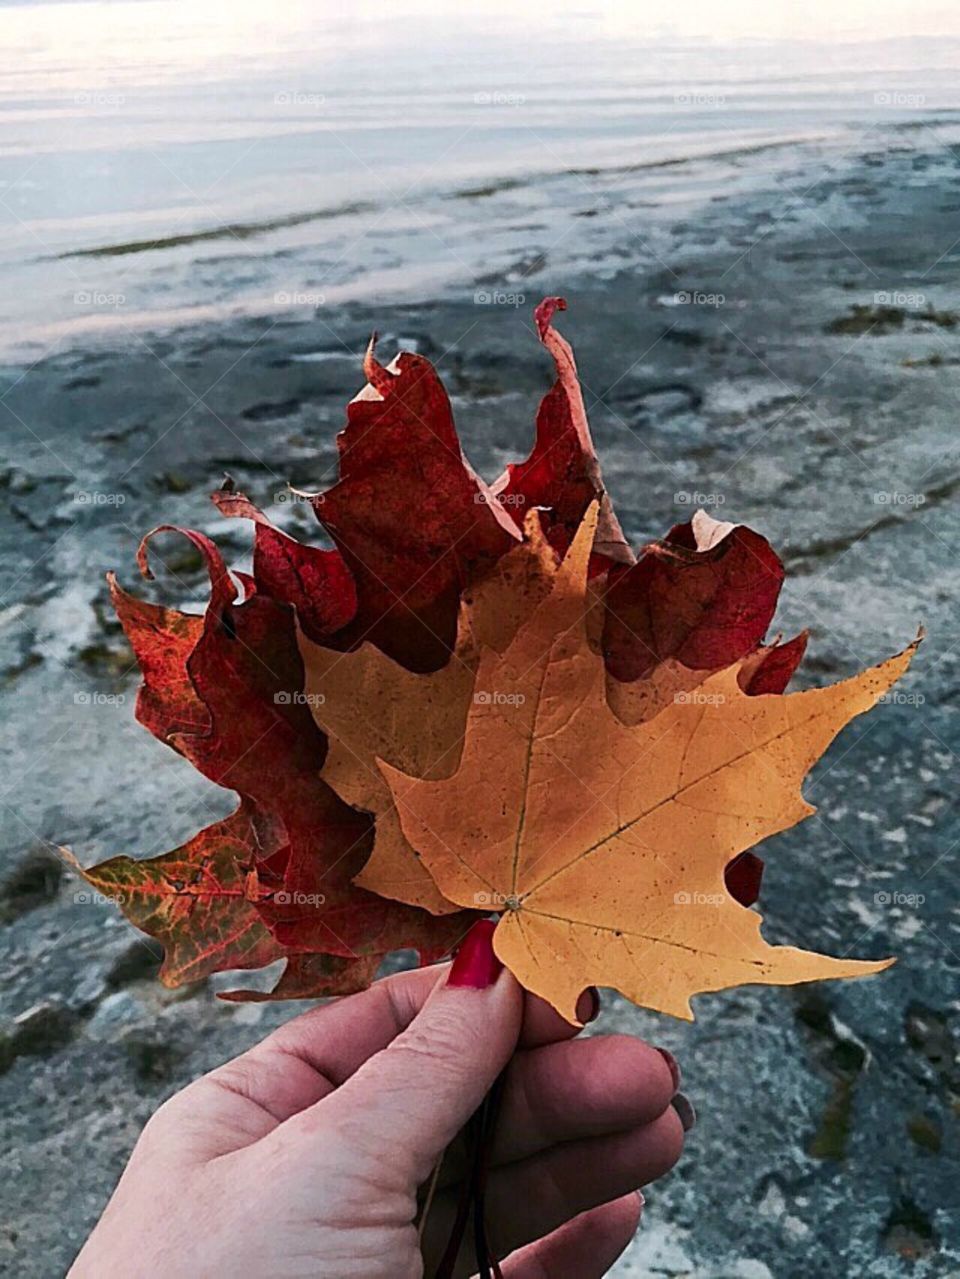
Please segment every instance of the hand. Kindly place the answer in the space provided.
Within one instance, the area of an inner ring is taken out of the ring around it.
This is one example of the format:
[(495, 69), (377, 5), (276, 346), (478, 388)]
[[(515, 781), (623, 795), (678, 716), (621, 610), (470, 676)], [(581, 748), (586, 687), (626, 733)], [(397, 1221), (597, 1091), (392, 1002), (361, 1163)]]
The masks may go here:
[[(636, 1188), (664, 1174), (677, 1160), (693, 1111), (676, 1093), (677, 1071), (670, 1056), (626, 1036), (575, 1038), (576, 1030), (523, 990), (493, 956), (489, 922), (472, 929), (452, 967), (424, 968), (377, 982), (366, 992), (305, 1012), (251, 1050), (190, 1085), (163, 1105), (146, 1126), (110, 1203), (71, 1271), (71, 1279), (167, 1279), (247, 1275), (259, 1279), (416, 1279), (432, 1271), (444, 1249), (456, 1208), (462, 1155), (455, 1145), (444, 1157), (421, 1246), (417, 1225), (418, 1193), (509, 1060), (487, 1191), (489, 1235), (504, 1261), (504, 1279), (605, 1275), (635, 1231), (643, 1202)], [(584, 992), (581, 1015), (596, 1013), (596, 993)], [(468, 1257), (459, 1273), (471, 1274)]]

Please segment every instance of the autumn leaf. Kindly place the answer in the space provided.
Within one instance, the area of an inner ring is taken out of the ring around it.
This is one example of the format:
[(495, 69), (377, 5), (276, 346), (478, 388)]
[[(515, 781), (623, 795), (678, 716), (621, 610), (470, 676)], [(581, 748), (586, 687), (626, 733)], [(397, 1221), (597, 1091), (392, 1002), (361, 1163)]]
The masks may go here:
[[(298, 613), (308, 703), (331, 745), (323, 777), (344, 800), (377, 816), (374, 851), (356, 882), (381, 894), (443, 914), (452, 909), (404, 837), (390, 795), (374, 763), (377, 756), (417, 776), (440, 777), (454, 767), (460, 751), (477, 657), (477, 631), (494, 618), (504, 644), (538, 601), (540, 587), (555, 568), (542, 544), (544, 537), (555, 552), (564, 552), (590, 503), (600, 501), (599, 526), (590, 565), (597, 605), (591, 618), (592, 640), (603, 649), (609, 672), (608, 695), (619, 716), (632, 723), (654, 715), (681, 690), (694, 690), (706, 672), (752, 653), (750, 676), (770, 689), (778, 676), (772, 665), (765, 676), (759, 668), (775, 660), (785, 683), (803, 648), (757, 649), (772, 617), (783, 576), (781, 563), (763, 536), (736, 524), (720, 524), (701, 511), (648, 549), (637, 563), (625, 542), (605, 492), (579, 386), (572, 349), (551, 324), (555, 310), (565, 308), (564, 299), (548, 298), (535, 311), (538, 333), (554, 359), (558, 379), (539, 407), (534, 449), (525, 462), (511, 464), (491, 489), (526, 537), (461, 592), (455, 642), (446, 665), (423, 674), (426, 664), (393, 663), (375, 637), (343, 655), (337, 637), (318, 642), (315, 628)], [(257, 522), (257, 554), (269, 563), (260, 538), (267, 521), (241, 494), (213, 495), (223, 514), (244, 514)], [(377, 375), (388, 407), (392, 388), (382, 369)], [(735, 876), (731, 881), (740, 901), (745, 899), (747, 881)], [(531, 538), (539, 539), (534, 556), (527, 553)], [(293, 553), (286, 547), (281, 560), (289, 565)]]
[(741, 689), (739, 663), (706, 677), (692, 696), (679, 698), (650, 721), (625, 726), (607, 705), (605, 666), (589, 645), (586, 622), (588, 565), (596, 521), (595, 506), (579, 531), (548, 595), (502, 654), (487, 648), (481, 657), (458, 770), (447, 779), (418, 779), (382, 762), (407, 840), (416, 848), (444, 896), (460, 905), (504, 910), (493, 941), (497, 953), (522, 984), (574, 1021), (577, 998), (588, 983), (613, 986), (641, 1005), (690, 1019), (692, 994), (748, 983), (783, 984), (877, 972), (891, 962), (836, 959), (766, 942), (760, 935), (760, 916), (738, 904), (724, 886), (724, 869), (741, 852), (812, 814), (799, 784), (839, 730), (852, 718), (870, 708), (906, 669), (915, 647), (843, 683), (795, 694), (751, 696)]
[(538, 507), (544, 512), (546, 539), (561, 554), (566, 552), (587, 509), (595, 500), (601, 503), (594, 549), (593, 571), (601, 571), (613, 564), (632, 565), (635, 558), (624, 536), (603, 484), (600, 467), (591, 436), (572, 348), (552, 324), (554, 313), (568, 309), (564, 297), (547, 297), (535, 309), (534, 318), (539, 338), (554, 360), (557, 377), (553, 387), (542, 400), (537, 413), (535, 446), (526, 461), (510, 464), (502, 476), (492, 485), (492, 492), (522, 528), (527, 512)]
[[(781, 694), (803, 653), (807, 638), (764, 644), (783, 576), (779, 560), (761, 535), (699, 513), (633, 559), (613, 512), (590, 435), (572, 349), (552, 323), (564, 300), (547, 297), (535, 311), (537, 333), (555, 365), (556, 380), (539, 407), (533, 451), (489, 486), (474, 472), (461, 451), (447, 394), (428, 360), (405, 352), (383, 368), (370, 345), (364, 365), (368, 383), (348, 407), (346, 429), (338, 439), (339, 479), (309, 500), (333, 546), (303, 544), (276, 526), (228, 480), (213, 498), (222, 515), (254, 522), (253, 575), (229, 572), (214, 542), (203, 534), (163, 526), (145, 539), (137, 558), (149, 578), (147, 544), (157, 533), (188, 536), (208, 566), (211, 602), (200, 618), (129, 596), (111, 579), (113, 601), (143, 672), (136, 717), (213, 781), (238, 793), (239, 809), (170, 853), (144, 860), (120, 856), (82, 874), (111, 891), (131, 919), (166, 946), (165, 980), (192, 980), (207, 973), (286, 958), (286, 968), (273, 992), (232, 991), (227, 998), (302, 997), (354, 989), (368, 981), (388, 950), (413, 946), (425, 961), (448, 952), (470, 920), (410, 838), (377, 760), (425, 781), (448, 782), (465, 760), (490, 661), (507, 658), (536, 619), (568, 593), (566, 552), (591, 507), (598, 526), (583, 572), (590, 580), (576, 601), (587, 652), (603, 676), (608, 711), (625, 731), (660, 722), (684, 699), (693, 707), (716, 671), (734, 667), (742, 696)], [(759, 890), (763, 862), (745, 850), (724, 866), (726, 890), (738, 903), (751, 903)]]
[(484, 647), (501, 652), (509, 643), (531, 608), (547, 595), (557, 561), (544, 536), (537, 511), (527, 517), (524, 540), (499, 561), (490, 574), (461, 598), (456, 647), (449, 663), (434, 673), (418, 674), (393, 661), (369, 642), (353, 652), (341, 653), (314, 643), (302, 633), (299, 638), (305, 673), (304, 697), (329, 745), (321, 777), (347, 803), (373, 814), (376, 820), (375, 848), (355, 882), (382, 895), (441, 914), (458, 908), (443, 896), (403, 835), (390, 791), (376, 764), (379, 757), (420, 776), (448, 776), (457, 766), (480, 654)]
[[(287, 967), (271, 997), (288, 999), (351, 989), (392, 949), (413, 948), (428, 963), (449, 952), (470, 922), (460, 911), (441, 919), (355, 887), (353, 880), (368, 858), (374, 833), (370, 817), (346, 804), (320, 777), (328, 747), (303, 699), (303, 674), (292, 609), (258, 592), (251, 578), (230, 574), (216, 546), (205, 535), (164, 525), (144, 539), (137, 559), (149, 578), (148, 543), (161, 532), (187, 536), (205, 559), (211, 582), (210, 602), (202, 619), (139, 601), (111, 582), (114, 601), (145, 678), (137, 702), (137, 717), (210, 779), (239, 793), (242, 805), (231, 818), (206, 828), (181, 848), (154, 858), (117, 857), (87, 871), (74, 864), (92, 886), (114, 899), (133, 924), (162, 941), (167, 952), (161, 978), (173, 985), (228, 969), (256, 967), (287, 957)], [(232, 997), (263, 998), (256, 991)]]
[(377, 955), (354, 958), (322, 954), (288, 954), (267, 929), (256, 906), (250, 877), (259, 855), (283, 842), (283, 833), (267, 827), (254, 805), (244, 800), (234, 814), (198, 833), (182, 847), (155, 858), (137, 859), (120, 855), (85, 871), (69, 849), (60, 849), (65, 861), (97, 892), (117, 904), (136, 927), (162, 944), (165, 955), (158, 975), (165, 986), (175, 988), (227, 970), (258, 969), (286, 957), (285, 969), (272, 991), (224, 991), (219, 996), (227, 1001), (284, 999), (347, 992), (368, 985), (380, 961)]
[(183, 846), (159, 857), (139, 860), (121, 855), (85, 871), (68, 849), (61, 850), (67, 861), (95, 890), (118, 904), (130, 921), (164, 945), (164, 957), (159, 976), (165, 985), (173, 987), (200, 979), (220, 970), (263, 967), (284, 956), (245, 893), (244, 868), (259, 845), (256, 813), (250, 805), (242, 804), (232, 816), (205, 829)]

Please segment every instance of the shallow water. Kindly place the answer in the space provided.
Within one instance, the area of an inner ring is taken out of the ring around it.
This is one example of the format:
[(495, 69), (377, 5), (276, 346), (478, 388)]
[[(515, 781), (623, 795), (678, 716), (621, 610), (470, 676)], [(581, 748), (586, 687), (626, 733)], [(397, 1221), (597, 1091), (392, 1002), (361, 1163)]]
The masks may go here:
[[(1, 4), (0, 114), (0, 352), (32, 354), (91, 335), (222, 316), (232, 311), (260, 314), (388, 295), (419, 299), (486, 281), (505, 288), (532, 274), (547, 242), (556, 274), (575, 271), (585, 253), (602, 269), (628, 233), (639, 236), (676, 197), (675, 163), (700, 165), (694, 183), (685, 175), (683, 200), (703, 203), (729, 189), (731, 163), (740, 187), (790, 158), (773, 144), (818, 139), (842, 152), (876, 127), (949, 119), (960, 104), (960, 37), (827, 41), (812, 18), (783, 14), (773, 26), (754, 14), (755, 39), (719, 41), (696, 6), (653, 6), (643, 31), (623, 6), (576, 10), (536, 5), (517, 13), (497, 2), (466, 14), (430, 1), (405, 8), (404, 17), (382, 1), (349, 7), (282, 0), (267, 7), (244, 0), (119, 0), (112, 2)], [(621, 222), (607, 238), (586, 224), (600, 209)]]

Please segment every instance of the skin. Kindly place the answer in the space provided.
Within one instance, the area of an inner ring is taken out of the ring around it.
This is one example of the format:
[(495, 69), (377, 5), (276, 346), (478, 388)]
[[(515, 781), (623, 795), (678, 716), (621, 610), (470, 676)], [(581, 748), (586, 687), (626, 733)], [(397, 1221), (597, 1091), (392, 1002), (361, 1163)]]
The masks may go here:
[[(681, 1152), (684, 1131), (671, 1101), (676, 1087), (664, 1057), (640, 1040), (618, 1035), (576, 1038), (577, 1031), (541, 1002), (525, 994), (506, 970), (486, 989), (447, 985), (447, 965), (385, 978), (365, 992), (309, 1011), (286, 1024), (250, 1051), (194, 1082), (160, 1108), (144, 1129), (113, 1197), (70, 1272), (70, 1279), (213, 1279), (241, 1274), (259, 1279), (418, 1279), (439, 1261), (455, 1210), (461, 1161), (456, 1137), (505, 1064), (510, 1061), (488, 1183), (488, 1230), (503, 1261), (503, 1279), (589, 1279), (606, 1274), (637, 1228), (643, 1200), (636, 1189), (669, 1171)], [(443, 1162), (421, 1249), (417, 1232), (418, 1195), (451, 1142)], [(459, 1273), (471, 1274), (468, 1257)]]

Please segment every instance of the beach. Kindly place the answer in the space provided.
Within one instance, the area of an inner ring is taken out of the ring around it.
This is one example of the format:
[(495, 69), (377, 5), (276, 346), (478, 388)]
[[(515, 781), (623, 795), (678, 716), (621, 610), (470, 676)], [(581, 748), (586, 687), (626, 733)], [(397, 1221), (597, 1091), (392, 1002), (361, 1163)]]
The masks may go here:
[(282, 527), (321, 539), (309, 507), (290, 490), (325, 488), (337, 474), (335, 442), (373, 330), (385, 363), (402, 347), (430, 357), (448, 386), (466, 455), (487, 480), (530, 449), (535, 409), (552, 376), (530, 315), (542, 295), (564, 294), (570, 307), (557, 324), (574, 345), (603, 473), (628, 538), (639, 547), (701, 507), (767, 535), (788, 566), (777, 628), (812, 632), (797, 688), (838, 680), (905, 647), (923, 625), (927, 640), (899, 692), (841, 735), (805, 787), (817, 815), (769, 844), (761, 906), (769, 939), (865, 958), (898, 955), (894, 969), (869, 981), (787, 989), (748, 988), (698, 998), (692, 1027), (644, 1012), (606, 991), (597, 1030), (637, 1033), (680, 1057), (700, 1119), (678, 1171), (648, 1190), (645, 1226), (614, 1274), (722, 1278), (944, 1275), (960, 1265), (956, 1212), (957, 1015), (956, 790), (960, 493), (960, 118), (952, 108), (882, 112), (873, 101), (856, 127), (756, 120), (756, 137), (675, 139), (591, 166), (558, 143), (561, 160), (495, 174), (495, 142), (487, 172), (395, 200), (343, 191), (225, 219), (115, 226), (72, 240), (52, 234), (43, 255), (68, 255), (75, 276), (54, 286), (92, 299), (69, 312), (28, 296), (18, 331), (14, 289), (3, 302), (0, 643), (5, 824), (0, 849), (0, 1141), (4, 1168), (0, 1270), (31, 1277), (63, 1272), (102, 1208), (142, 1124), (163, 1098), (290, 1016), (290, 1005), (224, 1005), (212, 985), (170, 992), (156, 984), (157, 950), (61, 870), (51, 848), (68, 844), (85, 865), (117, 853), (155, 854), (174, 847), (235, 803), (133, 721), (137, 670), (110, 608), (104, 574), (179, 607), (202, 608), (207, 592), (198, 558), (181, 539), (158, 542), (157, 584), (139, 583), (133, 556), (141, 533), (165, 522), (214, 535), (235, 568), (249, 564), (250, 525), (220, 518), (206, 497), (226, 473)]

